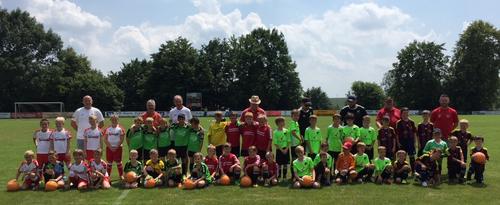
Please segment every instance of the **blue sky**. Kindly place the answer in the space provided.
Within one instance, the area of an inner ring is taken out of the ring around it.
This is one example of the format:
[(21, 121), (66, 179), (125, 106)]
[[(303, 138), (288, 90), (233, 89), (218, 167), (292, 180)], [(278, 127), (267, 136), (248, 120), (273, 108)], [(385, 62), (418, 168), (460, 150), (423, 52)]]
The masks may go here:
[(279, 0), (92, 0), (0, 0), (0, 6), (9, 9), (20, 8), (28, 11), (40, 21), (60, 34), (66, 45), (73, 47), (90, 59), (94, 68), (107, 72), (119, 70), (123, 62), (127, 62), (134, 58), (148, 58), (151, 53), (156, 52), (161, 43), (181, 35), (191, 40), (196, 47), (215, 37), (225, 37), (245, 34), (258, 27), (276, 28), (284, 33), (292, 57), (296, 62), (303, 87), (321, 86), (331, 98), (344, 96), (353, 81), (360, 80), (380, 83), (384, 74), (395, 60), (398, 51), (413, 40), (424, 40), (445, 43), (449, 55), (460, 34), (470, 21), (479, 19), (486, 20), (499, 28), (500, 22), (500, 1), (489, 0), (477, 1), (444, 0), (394, 1), (385, 0), (373, 1)]

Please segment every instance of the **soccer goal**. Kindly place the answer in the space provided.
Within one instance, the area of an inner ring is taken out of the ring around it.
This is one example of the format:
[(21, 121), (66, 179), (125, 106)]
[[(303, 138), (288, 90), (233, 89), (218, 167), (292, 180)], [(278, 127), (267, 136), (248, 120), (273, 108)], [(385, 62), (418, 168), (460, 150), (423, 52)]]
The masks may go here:
[(14, 105), (15, 106), (13, 119), (14, 118), (41, 118), (45, 116), (62, 116), (64, 111), (64, 103), (62, 102), (15, 102)]

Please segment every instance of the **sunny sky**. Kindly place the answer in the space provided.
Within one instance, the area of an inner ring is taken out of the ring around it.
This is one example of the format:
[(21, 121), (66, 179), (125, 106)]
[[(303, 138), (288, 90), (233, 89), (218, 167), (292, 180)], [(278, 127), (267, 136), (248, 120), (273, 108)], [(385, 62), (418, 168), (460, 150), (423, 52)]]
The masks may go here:
[(500, 28), (500, 1), (490, 0), (467, 1), (463, 0), (374, 1), (296, 0), (77, 0), (0, 0), (0, 7), (10, 10), (17, 8), (28, 11), (46, 26), (60, 34), (66, 45), (73, 47), (91, 60), (93, 67), (106, 73), (119, 70), (123, 62), (136, 58), (148, 58), (151, 53), (156, 52), (161, 43), (182, 36), (188, 38), (197, 48), (215, 37), (226, 37), (245, 34), (258, 27), (276, 28), (284, 33), (292, 58), (298, 65), (297, 69), (304, 88), (320, 85), (330, 97), (344, 97), (352, 82), (358, 80), (380, 83), (384, 74), (395, 60), (398, 51), (413, 40), (427, 40), (445, 44), (449, 55), (462, 30), (473, 20), (483, 19)]

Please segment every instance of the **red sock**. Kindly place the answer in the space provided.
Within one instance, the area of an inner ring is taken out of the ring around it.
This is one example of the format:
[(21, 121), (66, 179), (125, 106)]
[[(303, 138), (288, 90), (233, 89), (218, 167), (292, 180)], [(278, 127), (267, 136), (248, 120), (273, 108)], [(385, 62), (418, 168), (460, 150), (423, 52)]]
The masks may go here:
[(123, 177), (123, 167), (121, 162), (118, 162), (117, 165), (118, 170), (120, 178), (122, 175)]
[(107, 167), (107, 171), (110, 178), (111, 176), (112, 168), (112, 164), (114, 163), (110, 162), (109, 162)]

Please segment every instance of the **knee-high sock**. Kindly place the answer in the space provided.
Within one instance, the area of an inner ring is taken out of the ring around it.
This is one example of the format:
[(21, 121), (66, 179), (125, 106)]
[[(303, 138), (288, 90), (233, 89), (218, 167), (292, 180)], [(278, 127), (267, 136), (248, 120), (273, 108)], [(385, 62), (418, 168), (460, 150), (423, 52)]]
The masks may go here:
[(413, 172), (415, 169), (415, 156), (411, 156), (409, 157), (410, 161), (410, 165)]
[(285, 179), (287, 178), (287, 165), (283, 165), (283, 169), (282, 167), (283, 171), (283, 173), (282, 178)]
[(123, 176), (123, 166), (122, 162), (118, 162), (117, 165), (117, 167), (119, 174), (120, 177)]
[(112, 170), (113, 162), (108, 162), (107, 167), (107, 171), (109, 176), (111, 176)]

